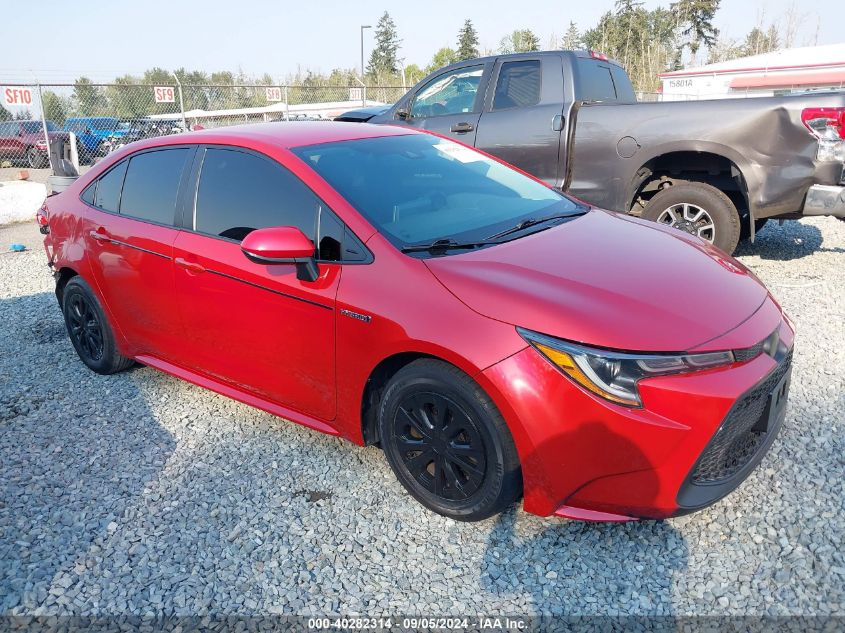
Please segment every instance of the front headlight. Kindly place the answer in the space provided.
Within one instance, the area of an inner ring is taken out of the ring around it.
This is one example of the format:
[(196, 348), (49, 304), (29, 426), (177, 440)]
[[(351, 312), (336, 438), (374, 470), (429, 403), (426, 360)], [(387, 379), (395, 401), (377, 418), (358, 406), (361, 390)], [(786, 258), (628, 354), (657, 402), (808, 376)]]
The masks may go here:
[(530, 344), (565, 374), (586, 389), (612, 402), (637, 408), (642, 404), (638, 390), (638, 382), (644, 378), (663, 375), (690, 372), (732, 363), (734, 359), (733, 353), (728, 351), (681, 355), (671, 354), (630, 354), (582, 346), (521, 328), (516, 328), (520, 335)]

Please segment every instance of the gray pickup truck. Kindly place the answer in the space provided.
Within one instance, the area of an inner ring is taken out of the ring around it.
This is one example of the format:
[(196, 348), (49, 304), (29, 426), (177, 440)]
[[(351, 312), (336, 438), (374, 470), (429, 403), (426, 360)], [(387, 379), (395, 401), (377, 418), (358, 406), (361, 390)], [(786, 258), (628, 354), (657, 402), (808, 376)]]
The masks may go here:
[(337, 120), (405, 125), (432, 131), (486, 151), (589, 203), (674, 226), (703, 238), (731, 254), (741, 238), (751, 238), (769, 218), (790, 219), (813, 215), (832, 215), (845, 219), (845, 92), (830, 92), (762, 98), (652, 103), (637, 102), (630, 80), (621, 65), (592, 51), (552, 51), (487, 57), (451, 64), (426, 77), (391, 107), (350, 111)]

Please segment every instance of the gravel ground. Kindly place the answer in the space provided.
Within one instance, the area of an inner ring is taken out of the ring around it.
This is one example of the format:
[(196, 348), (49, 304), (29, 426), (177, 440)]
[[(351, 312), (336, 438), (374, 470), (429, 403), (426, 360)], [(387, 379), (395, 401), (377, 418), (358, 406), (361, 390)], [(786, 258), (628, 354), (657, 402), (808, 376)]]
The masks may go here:
[(739, 255), (773, 290), (799, 327), (790, 405), (784, 428), (768, 457), (737, 492), (703, 512), (662, 522), (599, 525), (533, 517), (517, 509), (478, 524), (461, 524), (425, 511), (404, 493), (377, 448), (364, 449), (305, 429), (145, 367), (110, 377), (95, 376), (78, 361), (64, 331), (36, 231), (29, 224), (0, 228), (0, 245), (19, 240), (34, 248), (30, 253), (0, 255), (0, 318), (6, 333), (0, 340), (0, 614), (252, 614), (285, 613), (442, 614), (446, 613), (689, 614), (845, 614), (843, 449), (845, 433), (845, 224), (829, 218), (766, 226), (756, 245), (743, 246)]

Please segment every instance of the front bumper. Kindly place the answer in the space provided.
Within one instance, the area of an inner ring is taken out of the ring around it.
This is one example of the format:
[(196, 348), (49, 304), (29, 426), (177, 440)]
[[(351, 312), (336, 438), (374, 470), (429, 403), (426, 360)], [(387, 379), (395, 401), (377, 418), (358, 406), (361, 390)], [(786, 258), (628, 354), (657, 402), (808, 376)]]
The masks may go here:
[[(530, 347), (487, 369), (483, 374), (503, 397), (497, 403), (511, 428), (523, 468), (525, 510), (542, 516), (557, 515), (588, 520), (623, 520), (627, 518), (665, 518), (709, 506), (739, 485), (762, 458), (773, 441), (783, 418), (784, 405), (766, 428), (764, 441), (757, 443), (750, 455), (734, 456), (723, 450), (716, 457), (728, 463), (736, 456), (742, 462), (724, 477), (701, 478), (701, 461), (729, 425), (732, 410), (744, 396), (763, 389), (787, 359), (776, 360), (765, 354), (722, 368), (645, 380), (639, 384), (644, 407), (635, 410), (612, 404), (587, 392), (561, 373)], [(783, 319), (778, 326), (782, 342), (791, 349), (794, 332)]]
[(802, 214), (806, 216), (833, 216), (841, 218), (845, 218), (845, 186), (814, 185), (809, 188), (802, 211)]

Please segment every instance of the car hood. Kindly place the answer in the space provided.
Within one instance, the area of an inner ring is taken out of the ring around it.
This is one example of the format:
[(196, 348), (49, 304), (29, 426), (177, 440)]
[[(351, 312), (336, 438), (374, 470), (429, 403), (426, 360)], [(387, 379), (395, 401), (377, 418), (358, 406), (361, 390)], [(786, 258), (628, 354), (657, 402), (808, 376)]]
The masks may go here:
[(760, 308), (768, 294), (761, 282), (741, 264), (719, 250), (681, 232), (641, 220), (601, 210), (593, 211), (552, 228), (506, 243), (473, 252), (424, 260), (427, 266), (442, 284), (474, 311), (494, 319), (572, 341), (621, 350), (644, 351), (683, 351), (698, 347), (738, 326)]

